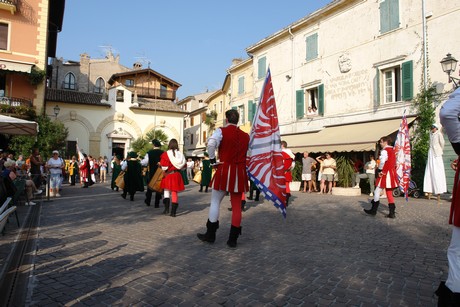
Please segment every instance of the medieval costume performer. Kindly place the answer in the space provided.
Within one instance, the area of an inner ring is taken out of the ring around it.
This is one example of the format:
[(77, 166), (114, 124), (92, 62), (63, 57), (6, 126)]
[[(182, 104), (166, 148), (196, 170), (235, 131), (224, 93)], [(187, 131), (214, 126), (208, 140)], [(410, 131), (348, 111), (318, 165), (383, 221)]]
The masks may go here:
[[(161, 155), (165, 152), (159, 148), (162, 146), (160, 141), (155, 138), (152, 142), (153, 149), (149, 150), (141, 162), (141, 166), (148, 166), (148, 180), (147, 184), (148, 184), (156, 172), (159, 165)], [(146, 206), (150, 206), (153, 191), (147, 187), (146, 196), (144, 202)], [(162, 197), (162, 193), (158, 192), (155, 192), (155, 198), (154, 207), (159, 208), (160, 201)]]
[(85, 154), (83, 154), (83, 161), (80, 166), (81, 180), (83, 183), (83, 187), (81, 188), (87, 188), (89, 187), (90, 173), (90, 162), (87, 155)]
[(425, 170), (424, 182), (423, 186), (423, 190), (427, 195), (430, 200), (432, 194), (436, 194), (439, 203), (440, 199), (440, 194), (447, 192), (446, 179), (443, 158), (443, 150), (445, 142), (442, 133), (438, 129), (437, 123), (431, 126), (429, 149), (428, 154), (428, 158)]
[(376, 181), (376, 187), (374, 191), (374, 199), (371, 201), (372, 205), (371, 209), (364, 209), (365, 213), (372, 215), (376, 215), (379, 204), (380, 194), (382, 189), (385, 189), (386, 195), (388, 199), (389, 214), (385, 217), (391, 218), (395, 218), (395, 206), (393, 194), (393, 189), (398, 186), (396, 170), (396, 156), (393, 148), (388, 144), (391, 142), (391, 138), (387, 136), (381, 138), (379, 142), (382, 149), (380, 153), (378, 169), (378, 177)]
[[(449, 267), (447, 281), (442, 281), (436, 292), (438, 296), (438, 306), (460, 306), (460, 169), (457, 164), (454, 180), (453, 192), (449, 220), (449, 224), (453, 225), (451, 241), (447, 253), (448, 263)], [(449, 97), (443, 106), (440, 111), (440, 119), (443, 126), (455, 152), (460, 157), (460, 86)]]
[(169, 204), (172, 203), (170, 216), (176, 217), (177, 210), (179, 205), (178, 198), (178, 192), (185, 190), (184, 182), (182, 178), (181, 171), (184, 167), (186, 163), (185, 157), (178, 149), (178, 143), (176, 139), (171, 139), (168, 146), (168, 150), (161, 155), (160, 165), (165, 172), (165, 176), (161, 182), (161, 186), (164, 190), (164, 197), (163, 202), (165, 207), (163, 214), (169, 214)]
[[(242, 194), (248, 192), (248, 178), (246, 168), (246, 158), (249, 141), (249, 135), (238, 128), (239, 114), (235, 109), (231, 109), (225, 112), (227, 125), (222, 128), (218, 128), (208, 140), (207, 151), (209, 154), (211, 164), (216, 168), (211, 184), (212, 189), (211, 196), (211, 203), (209, 211), (208, 220), (206, 224), (207, 230), (205, 234), (197, 234), (198, 238), (204, 242), (213, 243), (216, 237), (216, 232), (219, 227), (219, 214), (221, 201), (228, 191), (230, 198), (232, 209), (232, 215), (230, 232), (227, 246), (234, 248), (237, 246), (237, 240), (241, 232), (242, 209), (241, 204)], [(216, 164), (216, 149), (218, 149), (220, 162)]]
[(212, 175), (212, 168), (208, 153), (206, 151), (204, 154), (204, 158), (202, 161), (202, 165), (201, 169), (202, 173), (202, 177), (200, 185), (200, 189), (199, 192), (203, 192), (203, 187), (205, 187), (205, 191), (207, 194), (208, 190), (208, 187), (211, 181)]
[(286, 207), (288, 207), (288, 203), (291, 196), (290, 183), (293, 179), (291, 170), (294, 168), (295, 164), (294, 160), (295, 156), (291, 150), (287, 148), (287, 143), (286, 141), (282, 141), (281, 143), (284, 168), (285, 172), (286, 190)]
[(142, 168), (140, 163), (138, 159), (137, 160), (138, 155), (134, 152), (128, 152), (128, 160), (123, 162), (121, 166), (122, 171), (125, 171), (124, 178), (124, 187), (123, 192), (121, 196), (126, 199), (128, 192), (130, 196), (130, 201), (134, 201), (134, 196), (137, 191), (144, 192), (144, 186), (142, 176)]
[(111, 187), (112, 190), (116, 190), (117, 192), (119, 191), (119, 187), (117, 186), (115, 182), (121, 171), (121, 156), (117, 155), (113, 157), (114, 158), (112, 166), (112, 170)]

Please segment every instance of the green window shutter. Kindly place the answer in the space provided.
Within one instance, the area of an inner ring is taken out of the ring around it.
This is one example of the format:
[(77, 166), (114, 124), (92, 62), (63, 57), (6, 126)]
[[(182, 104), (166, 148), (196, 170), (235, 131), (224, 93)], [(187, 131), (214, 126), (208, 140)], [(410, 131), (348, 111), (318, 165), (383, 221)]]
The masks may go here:
[(402, 100), (412, 100), (413, 98), (413, 63), (412, 61), (409, 61), (402, 63), (402, 71), (401, 75), (402, 83), (402, 94), (401, 96)]
[(380, 71), (377, 67), (376, 70), (376, 74), (374, 80), (374, 104), (375, 106), (379, 106), (380, 104)]
[(248, 103), (248, 120), (252, 123), (255, 115), (256, 108), (256, 104), (251, 100), (249, 100)]
[(390, 2), (389, 0), (385, 0), (380, 2), (380, 33), (385, 33), (389, 31), (390, 29), (390, 23), (389, 25), (390, 18)]
[(244, 75), (242, 78), (241, 76), (238, 80), (238, 94), (243, 94), (244, 92)]
[(312, 35), (311, 35), (306, 38), (306, 59), (307, 61), (315, 59), (318, 57), (318, 34), (316, 33)]
[(397, 29), (399, 26), (399, 0), (387, 0), (389, 3), (389, 24), (390, 30)]
[(324, 114), (324, 85), (322, 84), (318, 86), (318, 115), (323, 116)]
[(304, 104), (304, 91), (302, 90), (297, 90), (296, 93), (296, 117), (297, 119), (305, 117), (304, 116), (305, 107)]
[(261, 79), (265, 77), (266, 73), (266, 57), (263, 57), (258, 60), (258, 79)]

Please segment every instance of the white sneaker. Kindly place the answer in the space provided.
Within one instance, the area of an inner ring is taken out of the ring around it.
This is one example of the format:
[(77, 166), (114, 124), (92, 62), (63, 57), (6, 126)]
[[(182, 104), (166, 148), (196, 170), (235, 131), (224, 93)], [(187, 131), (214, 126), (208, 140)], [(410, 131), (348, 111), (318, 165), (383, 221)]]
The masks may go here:
[(25, 205), (29, 206), (33, 206), (37, 204), (36, 203), (29, 201), (30, 202), (26, 202)]
[(354, 189), (360, 188), (359, 184), (356, 185), (352, 188), (356, 188)]
[(36, 195), (38, 195), (42, 193), (43, 191), (40, 189), (35, 192), (33, 193)]
[(57, 194), (56, 192), (55, 197), (61, 197), (61, 196), (58, 192)]
[(370, 193), (369, 196), (371, 196), (371, 197), (375, 195), (372, 193)]

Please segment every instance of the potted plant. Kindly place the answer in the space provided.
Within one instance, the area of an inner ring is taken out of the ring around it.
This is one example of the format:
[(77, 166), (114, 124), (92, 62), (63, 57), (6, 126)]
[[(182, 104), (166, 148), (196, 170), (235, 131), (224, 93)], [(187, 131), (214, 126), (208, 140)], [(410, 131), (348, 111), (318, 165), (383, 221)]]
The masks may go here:
[(338, 187), (334, 187), (332, 190), (332, 195), (357, 196), (361, 194), (361, 189), (352, 188), (354, 185), (353, 179), (354, 171), (353, 163), (347, 156), (341, 156), (336, 159), (336, 168), (338, 176)]
[(292, 170), (292, 176), (293, 180), (294, 181), (290, 182), (290, 190), (293, 191), (300, 191), (300, 189), (302, 178), (302, 162), (296, 160), (295, 162), (295, 166)]

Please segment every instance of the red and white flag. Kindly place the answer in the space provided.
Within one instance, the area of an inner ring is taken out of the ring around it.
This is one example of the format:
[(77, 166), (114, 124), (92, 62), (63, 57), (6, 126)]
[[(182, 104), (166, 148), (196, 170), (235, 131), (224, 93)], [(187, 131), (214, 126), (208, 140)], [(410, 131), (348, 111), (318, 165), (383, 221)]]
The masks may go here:
[(266, 199), (271, 200), (276, 208), (286, 217), (286, 191), (283, 160), (281, 146), (281, 142), (275, 98), (271, 78), (270, 68), (268, 70), (262, 91), (260, 100), (253, 122), (252, 128), (250, 134), (250, 139), (247, 160), (247, 168), (249, 177), (264, 195)]
[(409, 130), (406, 116), (404, 113), (402, 120), (397, 136), (395, 143), (394, 149), (396, 156), (396, 171), (398, 179), (399, 188), (404, 194), (407, 202), (408, 198), (408, 191), (410, 182), (411, 170), (411, 152)]

